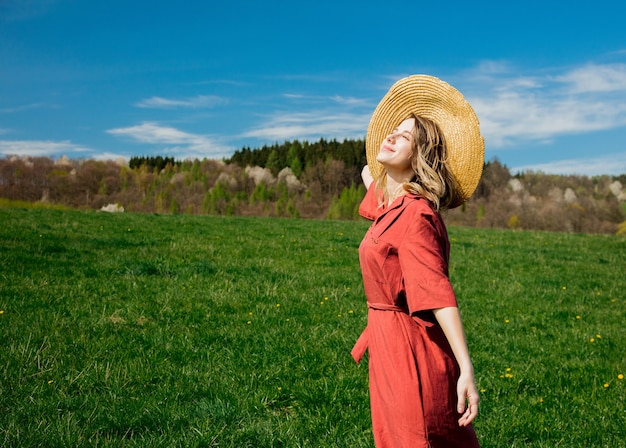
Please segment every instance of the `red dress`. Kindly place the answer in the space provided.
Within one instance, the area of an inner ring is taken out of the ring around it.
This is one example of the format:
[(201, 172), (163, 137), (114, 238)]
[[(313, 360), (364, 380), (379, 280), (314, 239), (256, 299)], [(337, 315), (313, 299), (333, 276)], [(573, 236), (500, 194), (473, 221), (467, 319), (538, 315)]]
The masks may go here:
[(355, 361), (359, 362), (367, 348), (369, 355), (369, 372), (371, 411), (374, 438), (377, 448), (475, 448), (479, 447), (472, 425), (461, 427), (458, 423), (456, 384), (459, 376), (459, 368), (445, 336), (432, 313), (432, 309), (457, 306), (456, 298), (448, 277), (449, 242), (446, 229), (441, 217), (431, 206), (429, 201), (413, 195), (404, 195), (397, 199), (387, 208), (378, 208), (375, 187), (373, 183), (359, 208), (361, 215), (374, 221), (360, 245), (359, 255), (368, 307), (368, 324), (352, 351)]

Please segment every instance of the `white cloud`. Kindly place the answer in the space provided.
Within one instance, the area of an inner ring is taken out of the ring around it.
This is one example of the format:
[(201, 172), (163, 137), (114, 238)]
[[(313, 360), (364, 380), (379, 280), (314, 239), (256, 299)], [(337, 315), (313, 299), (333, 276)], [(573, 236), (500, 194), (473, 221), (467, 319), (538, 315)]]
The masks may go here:
[(232, 154), (234, 148), (220, 143), (216, 140), (204, 135), (185, 132), (172, 127), (162, 126), (153, 122), (145, 122), (139, 125), (123, 128), (112, 129), (105, 132), (113, 135), (127, 137), (139, 142), (159, 146), (161, 151), (175, 157), (184, 159), (189, 158), (217, 158), (226, 157)]
[(572, 159), (556, 161), (547, 163), (527, 165), (510, 168), (511, 173), (517, 173), (525, 171), (543, 172), (548, 174), (571, 175), (585, 175), (589, 176), (602, 175), (618, 175), (626, 173), (626, 153), (611, 154), (593, 158), (583, 159)]
[(341, 96), (342, 95), (324, 96), (305, 95), (301, 94), (286, 93), (281, 96), (289, 99), (298, 100), (304, 100), (308, 101), (312, 103), (323, 103), (325, 104), (330, 102), (335, 103), (342, 105), (349, 106), (362, 106), (368, 104), (368, 100), (361, 98)]
[(18, 141), (0, 140), (0, 154), (7, 156), (11, 155), (36, 157), (43, 156), (56, 156), (66, 154), (89, 153), (93, 151), (92, 149), (79, 145), (74, 144), (68, 141), (46, 141), (26, 140)]
[(359, 98), (350, 97), (346, 97), (338, 95), (336, 95), (329, 98), (336, 103), (347, 105), (362, 105), (367, 104), (367, 101), (363, 99)]
[(297, 139), (301, 140), (325, 138), (329, 139), (336, 138), (340, 139), (347, 138), (364, 138), (366, 129), (370, 118), (370, 113), (364, 114), (337, 113), (326, 111), (311, 111), (313, 112), (289, 113), (276, 114), (259, 126), (242, 134), (241, 137), (255, 137), (263, 140), (280, 141)]
[(282, 95), (285, 96), (283, 97), (290, 99), (305, 99), (308, 97), (302, 94), (296, 94), (286, 93)]
[[(512, 147), (520, 143), (548, 144), (562, 136), (608, 130), (626, 126), (626, 64), (589, 64), (564, 69), (521, 70), (506, 61), (485, 61), (472, 71), (461, 74), (453, 84), (458, 84), (477, 113), (488, 148)], [(312, 96), (295, 93), (287, 93), (282, 96), (300, 106), (299, 111), (270, 114), (264, 122), (243, 133), (241, 137), (252, 137), (267, 140), (356, 137), (364, 138), (371, 113), (380, 97), (360, 98), (340, 95), (328, 96)], [(363, 113), (351, 113), (351, 106), (358, 106)], [(302, 105), (308, 103), (310, 112), (302, 112)], [(316, 110), (315, 105), (326, 104), (325, 110)], [(394, 76), (393, 83), (400, 77)], [(371, 95), (379, 95), (375, 90)]]
[(26, 104), (24, 105), (0, 109), (0, 113), (12, 113), (25, 111), (34, 109), (49, 108), (55, 108), (56, 106), (49, 105), (42, 103), (32, 103), (30, 104)]
[(567, 73), (556, 78), (559, 81), (569, 85), (571, 93), (602, 92), (622, 92), (626, 91), (626, 64), (599, 65), (590, 64), (583, 67), (577, 68)]
[(626, 126), (626, 66), (619, 64), (611, 65), (589, 65), (560, 74), (541, 74), (530, 76), (516, 76), (510, 72), (497, 71), (496, 75), (491, 71), (477, 73), (473, 78), (473, 93), (467, 97), (477, 113), (487, 145), (494, 147), (505, 147), (520, 141), (550, 141), (554, 138), (561, 135), (611, 129)]
[(204, 95), (182, 99), (169, 99), (156, 96), (142, 100), (134, 105), (137, 107), (142, 108), (170, 109), (177, 108), (209, 108), (226, 103), (226, 100), (218, 96)]

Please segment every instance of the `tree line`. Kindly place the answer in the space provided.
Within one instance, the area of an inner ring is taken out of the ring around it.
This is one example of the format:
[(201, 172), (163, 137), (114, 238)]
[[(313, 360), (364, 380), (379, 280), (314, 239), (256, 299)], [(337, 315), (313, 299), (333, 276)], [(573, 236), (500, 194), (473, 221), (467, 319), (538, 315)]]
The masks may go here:
[[(365, 192), (360, 179), (360, 172), (366, 162), (364, 140), (329, 141), (321, 139), (317, 142), (288, 141), (255, 149), (243, 148), (224, 160), (176, 160), (171, 157), (152, 156), (133, 157), (127, 164), (114, 161), (74, 160), (65, 157), (55, 160), (45, 157), (6, 157), (0, 159), (0, 197), (11, 200), (48, 202), (78, 208), (100, 209), (110, 204), (119, 204), (125, 211), (136, 212), (210, 214), (328, 219), (358, 219), (358, 206)], [(626, 184), (626, 174), (619, 176), (559, 176), (533, 172), (512, 175), (507, 167), (495, 159), (485, 164), (483, 175), (474, 196), (462, 206), (447, 212), (444, 219), (451, 225), (575, 232), (608, 233), (626, 232), (626, 193), (622, 186)]]

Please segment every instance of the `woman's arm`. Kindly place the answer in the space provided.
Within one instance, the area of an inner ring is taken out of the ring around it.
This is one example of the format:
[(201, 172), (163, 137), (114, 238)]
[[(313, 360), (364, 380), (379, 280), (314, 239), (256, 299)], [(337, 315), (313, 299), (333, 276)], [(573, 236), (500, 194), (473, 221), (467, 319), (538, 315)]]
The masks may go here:
[[(473, 367), (469, 354), (460, 314), (457, 307), (447, 307), (433, 310), (434, 315), (442, 329), (450, 345), (457, 362), (460, 368), (460, 376), (457, 383), (458, 411), (462, 415), (458, 421), (460, 426), (465, 426), (471, 423), (478, 414), (478, 409), (479, 397), (475, 382)], [(467, 400), (468, 406), (465, 405)]]
[(362, 168), (361, 176), (365, 186), (365, 189), (368, 190), (370, 186), (373, 181), (373, 176), (372, 176), (368, 165), (365, 165), (363, 169)]

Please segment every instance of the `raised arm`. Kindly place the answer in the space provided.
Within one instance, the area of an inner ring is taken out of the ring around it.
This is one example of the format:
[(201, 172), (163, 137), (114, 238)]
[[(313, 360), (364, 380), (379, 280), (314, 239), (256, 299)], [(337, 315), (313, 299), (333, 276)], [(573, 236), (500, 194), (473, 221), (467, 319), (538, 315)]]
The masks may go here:
[(373, 176), (372, 176), (368, 165), (365, 165), (363, 169), (362, 168), (361, 176), (366, 190), (368, 190), (370, 186), (373, 181)]

